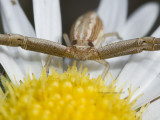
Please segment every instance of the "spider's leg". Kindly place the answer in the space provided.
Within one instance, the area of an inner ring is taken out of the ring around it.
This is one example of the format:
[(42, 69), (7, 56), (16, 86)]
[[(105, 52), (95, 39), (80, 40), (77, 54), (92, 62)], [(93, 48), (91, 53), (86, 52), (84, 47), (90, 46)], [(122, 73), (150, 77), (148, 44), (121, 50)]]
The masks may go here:
[[(47, 58), (45, 65), (47, 76), (49, 73), (49, 67), (53, 58), (53, 56), (49, 55)], [(65, 42), (67, 46), (70, 46), (71, 45), (70, 40), (68, 36), (68, 34), (64, 33), (63, 36)]]
[[(101, 75), (102, 79), (104, 79), (107, 74), (109, 70), (109, 63), (105, 60), (94, 60), (97, 62), (101, 64), (105, 65), (105, 69), (103, 71)], [(106, 37), (114, 36), (114, 32), (112, 35), (112, 33), (109, 33), (105, 34), (101, 37), (100, 38), (99, 43), (98, 41), (95, 45), (95, 48), (100, 48)]]
[(120, 37), (118, 32), (113, 32), (111, 33), (106, 33), (101, 37), (97, 40), (99, 41), (97, 43), (96, 41), (95, 48), (97, 48), (101, 47), (107, 37), (117, 36), (116, 37), (118, 38), (116, 39), (122, 40), (122, 38)]
[(110, 44), (111, 45), (107, 45), (102, 48), (101, 47), (98, 51), (101, 59), (113, 58), (114, 57), (122, 56), (126, 55), (139, 53), (143, 51), (153, 51), (160, 50), (160, 38), (148, 37), (143, 37), (145, 38), (141, 38), (129, 40), (119, 42)]
[(106, 33), (103, 35), (106, 39), (106, 37), (116, 36), (118, 38), (116, 39), (123, 40), (121, 36), (120, 36), (118, 32), (113, 32), (111, 33)]
[[(53, 56), (49, 55), (47, 58), (45, 65), (47, 76), (49, 73), (49, 67), (53, 58)], [(65, 33), (64, 32), (63, 37), (67, 46), (70, 46), (71, 44), (70, 40), (68, 36), (69, 35)]]
[[(69, 38), (68, 34), (64, 33), (63, 36), (63, 38), (67, 46), (71, 46), (71, 42)], [(64, 65), (64, 68), (68, 68), (68, 64), (73, 64), (74, 59), (64, 58), (64, 62), (68, 61), (67, 64)], [(80, 65), (81, 63), (80, 62), (82, 61), (76, 60), (77, 61), (77, 65), (81, 66)]]
[[(118, 32), (114, 32), (110, 33), (106, 33), (103, 35), (101, 39), (102, 39), (100, 44), (98, 44), (95, 46), (99, 48), (103, 45), (102, 44), (107, 37), (117, 36), (116, 37), (118, 38), (116, 39), (122, 40), (122, 39), (119, 34)], [(109, 70), (109, 63), (105, 60), (95, 60), (98, 62), (106, 66), (101, 76), (102, 76), (103, 80), (107, 74)]]
[[(49, 73), (49, 67), (53, 58), (53, 56), (49, 55), (47, 58), (45, 65), (47, 76)], [(68, 36), (69, 35), (65, 33), (64, 32), (63, 37), (67, 46), (70, 46), (71, 45), (70, 40)]]
[(107, 58), (112, 58), (126, 55), (135, 54), (141, 52), (143, 48), (138, 48), (138, 50), (135, 46), (134, 48), (126, 49), (128, 50), (120, 51), (115, 53), (109, 54), (108, 53)]
[(70, 40), (68, 36), (69, 35), (65, 33), (64, 32), (63, 37), (67, 46), (70, 46), (71, 44)]
[(26, 50), (32, 51), (39, 52), (46, 54), (47, 54), (60, 57), (67, 57), (72, 58), (74, 57), (70, 50), (70, 47), (67, 47), (58, 43), (43, 39), (38, 38), (28, 37), (16, 34), (0, 34), (0, 45), (3, 45), (15, 47), (20, 47)]
[(107, 74), (109, 70), (109, 63), (105, 60), (97, 60), (95, 61), (101, 64), (105, 65), (105, 68), (102, 74), (101, 75), (101, 76), (103, 80)]
[(53, 58), (53, 56), (52, 55), (48, 55), (48, 56), (45, 63), (44, 67), (46, 68), (46, 73), (48, 77), (49, 72), (49, 68), (52, 60)]

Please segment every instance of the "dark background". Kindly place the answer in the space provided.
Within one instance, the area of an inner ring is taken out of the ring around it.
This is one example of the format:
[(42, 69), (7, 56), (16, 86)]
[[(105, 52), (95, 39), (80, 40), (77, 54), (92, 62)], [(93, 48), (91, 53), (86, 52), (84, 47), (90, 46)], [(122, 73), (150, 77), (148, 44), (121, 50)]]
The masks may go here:
[[(91, 10), (95, 10), (96, 9), (98, 5), (100, 0), (60, 0), (61, 4), (62, 22), (63, 29), (63, 33), (69, 33), (70, 27), (76, 18), (87, 11)], [(160, 5), (160, 0), (129, 0), (128, 12), (128, 16), (135, 10), (142, 5), (148, 2), (158, 2)], [(23, 8), (29, 19), (32, 23), (33, 25), (33, 17), (32, 0), (19, 0)], [(150, 35), (160, 24), (160, 15), (154, 26), (151, 30), (148, 35)]]

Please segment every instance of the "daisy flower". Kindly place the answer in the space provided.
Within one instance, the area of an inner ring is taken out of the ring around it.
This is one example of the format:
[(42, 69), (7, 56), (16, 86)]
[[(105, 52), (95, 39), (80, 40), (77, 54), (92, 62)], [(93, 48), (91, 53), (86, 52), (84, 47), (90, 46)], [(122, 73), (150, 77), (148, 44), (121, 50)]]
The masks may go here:
[[(120, 87), (123, 83), (127, 83), (123, 87), (123, 91), (118, 91), (122, 94), (114, 95), (109, 93), (110, 97), (117, 97), (120, 101), (119, 103), (115, 102), (116, 109), (123, 111), (122, 108), (128, 112), (128, 108), (132, 111), (129, 115), (133, 116), (133, 118), (138, 119), (138, 115), (141, 111), (137, 113), (137, 115), (135, 110), (140, 107), (152, 101), (160, 95), (160, 91), (158, 85), (159, 81), (158, 59), (159, 55), (158, 52), (145, 52), (136, 55), (114, 58), (107, 60), (110, 64), (110, 72), (116, 80), (117, 77), (119, 82), (115, 83), (109, 77), (107, 83), (108, 87), (104, 86), (104, 82), (97, 76), (102, 73), (104, 66), (92, 61), (88, 61), (82, 62), (83, 66), (88, 68), (88, 72), (93, 81), (94, 82), (89, 82), (89, 76), (85, 76), (86, 71), (79, 75), (75, 67), (69, 69), (68, 72), (58, 76), (58, 73), (53, 70), (51, 76), (47, 79), (43, 71), (38, 83), (41, 89), (38, 91), (39, 87), (35, 86), (36, 78), (39, 78), (42, 68), (47, 57), (47, 55), (26, 51), (19, 48), (14, 48), (2, 46), (0, 48), (0, 61), (11, 80), (14, 84), (11, 85), (7, 84), (9, 97), (7, 102), (10, 104), (4, 104), (2, 108), (2, 112), (4, 116), (10, 115), (6, 111), (8, 105), (16, 105), (16, 99), (14, 96), (18, 97), (20, 107), (16, 107), (17, 109), (10, 110), (11, 114), (18, 114), (21, 110), (17, 112), (16, 110), (24, 107), (22, 103), (26, 104), (30, 101), (31, 95), (41, 100), (47, 99), (52, 100), (60, 100), (56, 109), (61, 111), (55, 115), (61, 115), (62, 109), (58, 107), (61, 105), (63, 106), (66, 101), (71, 100), (72, 96), (68, 96), (62, 100), (58, 93), (51, 94), (47, 91), (55, 91), (52, 89), (48, 89), (56, 86), (57, 93), (59, 90), (63, 93), (69, 87), (76, 91), (74, 94), (79, 97), (94, 95), (100, 97), (96, 103), (99, 109), (104, 105), (108, 106), (113, 99), (107, 101), (101, 93), (105, 93), (108, 89), (111, 93), (119, 90), (115, 89)], [(21, 34), (26, 36), (42, 38), (61, 43), (61, 17), (60, 13), (59, 0), (33, 0), (33, 6), (35, 25), (35, 31), (28, 20), (17, 0), (0, 0), (2, 20), (5, 33), (14, 33)], [(128, 3), (127, 0), (121, 0), (117, 1), (109, 0), (101, 0), (97, 10), (96, 11), (101, 18), (104, 24), (104, 33), (113, 32), (118, 32), (124, 40), (139, 37), (145, 36), (153, 25), (158, 15), (159, 9), (159, 5), (153, 2), (145, 4), (137, 10), (127, 19), (127, 7)], [(142, 119), (155, 120), (159, 117), (160, 100), (151, 103), (143, 114)], [(77, 118), (81, 119), (84, 117), (82, 113), (91, 110), (95, 110), (94, 100), (89, 102), (85, 99), (79, 99), (83, 101), (73, 103), (73, 105), (81, 105), (77, 109), (84, 110), (85, 106), (90, 104), (91, 108), (87, 109), (81, 113), (76, 112)], [(34, 110), (28, 114), (34, 113), (34, 115), (41, 115), (40, 109), (43, 110), (43, 109), (40, 103), (34, 101), (29, 108), (29, 110)], [(54, 69), (58, 68), (59, 61), (62, 62), (62, 58), (54, 57), (53, 60), (52, 65)], [(114, 42), (119, 41), (113, 37), (107, 38), (103, 45), (109, 44), (111, 41)], [(49, 109), (45, 109), (43, 115), (44, 119), (50, 119), (47, 118), (50, 113)], [(160, 29), (159, 27), (153, 34), (152, 36), (159, 37)], [(34, 86), (29, 89), (30, 98), (26, 97), (28, 94), (24, 88), (29, 88), (29, 85)], [(20, 80), (24, 82), (19, 87), (15, 87), (15, 84), (19, 82)], [(99, 113), (100, 119), (107, 117), (104, 113)], [(121, 112), (115, 112), (114, 119), (117, 119)], [(52, 105), (48, 108), (52, 107), (53, 101), (47, 102), (44, 105)], [(71, 106), (64, 106), (64, 112), (65, 110), (69, 111)], [(61, 87), (56, 79), (57, 79), (63, 81)], [(87, 89), (90, 94), (84, 94), (83, 90)], [(24, 80), (28, 73), (32, 78), (28, 77), (28, 80)], [(51, 79), (55, 79), (55, 81), (49, 85)], [(72, 86), (80, 85), (80, 88), (72, 87)], [(95, 84), (98, 80), (101, 84), (99, 85)], [(77, 82), (78, 77), (83, 79)], [(20, 97), (21, 93), (23, 93), (24, 97)], [(20, 115), (22, 118), (26, 115), (22, 114)], [(49, 95), (55, 95), (54, 98)], [(35, 76), (31, 76), (33, 72)], [(116, 105), (122, 104), (122, 106), (118, 106)], [(107, 110), (111, 109), (111, 105)], [(33, 77), (33, 82), (30, 81)], [(135, 91), (138, 87), (140, 88), (136, 91)], [(89, 113), (88, 115), (93, 118)], [(79, 92), (81, 96), (78, 96)], [(125, 116), (126, 118), (131, 116)], [(140, 95), (141, 97), (137, 100)], [(55, 78), (51, 77), (55, 76)], [(128, 104), (128, 106), (124, 105)], [(142, 107), (142, 111), (144, 111)], [(69, 112), (75, 111), (73, 110)]]

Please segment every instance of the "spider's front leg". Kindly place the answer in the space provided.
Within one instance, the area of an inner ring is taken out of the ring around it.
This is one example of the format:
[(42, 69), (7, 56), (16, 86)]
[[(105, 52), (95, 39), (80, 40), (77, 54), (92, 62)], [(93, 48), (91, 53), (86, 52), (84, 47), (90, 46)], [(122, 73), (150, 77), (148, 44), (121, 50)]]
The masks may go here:
[(15, 47), (20, 47), (26, 50), (35, 51), (35, 52), (39, 52), (51, 55), (60, 57), (64, 57), (73, 58), (73, 53), (70, 52), (70, 47), (67, 47), (63, 45), (59, 44), (58, 43), (43, 39), (38, 38), (28, 37), (16, 34), (0, 34), (0, 45), (3, 45)]
[(113, 58), (114, 57), (122, 56), (126, 55), (139, 53), (143, 51), (153, 51), (160, 50), (160, 38), (150, 37), (142, 37), (144, 38), (139, 38), (135, 39), (122, 41), (115, 43), (110, 44), (98, 49), (99, 55), (101, 59)]
[[(48, 55), (48, 56), (45, 62), (45, 65), (44, 65), (46, 69), (46, 73), (48, 76), (49, 72), (49, 68), (52, 61), (53, 57), (52, 55)], [(67, 46), (70, 46), (71, 45), (70, 42), (68, 35), (65, 33), (64, 32), (63, 37)]]

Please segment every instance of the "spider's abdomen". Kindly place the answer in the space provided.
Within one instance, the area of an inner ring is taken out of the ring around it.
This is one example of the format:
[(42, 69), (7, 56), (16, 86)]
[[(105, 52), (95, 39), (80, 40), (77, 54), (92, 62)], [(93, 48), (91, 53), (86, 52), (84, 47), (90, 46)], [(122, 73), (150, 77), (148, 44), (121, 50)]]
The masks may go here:
[(94, 12), (89, 12), (81, 16), (76, 20), (71, 29), (70, 36), (71, 43), (72, 45), (85, 46), (94, 46), (92, 45), (99, 41), (98, 40), (103, 34), (103, 25), (101, 20), (98, 15)]

